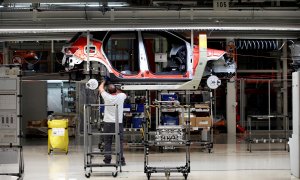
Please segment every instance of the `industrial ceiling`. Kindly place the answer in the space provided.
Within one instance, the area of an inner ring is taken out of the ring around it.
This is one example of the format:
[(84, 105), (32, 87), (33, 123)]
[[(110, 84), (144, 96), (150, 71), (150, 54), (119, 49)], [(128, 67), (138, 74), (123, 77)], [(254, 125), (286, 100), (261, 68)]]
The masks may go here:
[[(214, 1), (210, 0), (198, 1), (186, 1), (182, 0), (172, 1), (167, 0), (163, 1), (148, 0), (144, 1), (132, 0), (123, 1), (121, 0), (110, 0), (100, 1), (90, 0), (86, 1), (70, 0), (61, 1), (57, 0), (0, 0), (0, 41), (5, 41), (10, 38), (24, 40), (29, 39), (32, 37), (44, 39), (67, 39), (74, 34), (74, 32), (90, 30), (90, 31), (107, 30), (152, 29), (158, 29), (187, 30), (191, 29), (199, 31), (206, 31), (213, 37), (230, 37), (237, 38), (241, 37), (258, 38), (262, 37), (279, 38), (299, 38), (300, 34), (300, 0), (284, 0), (280, 1), (260, 0), (222, 0)], [(224, 7), (216, 7), (216, 2), (229, 3)]]

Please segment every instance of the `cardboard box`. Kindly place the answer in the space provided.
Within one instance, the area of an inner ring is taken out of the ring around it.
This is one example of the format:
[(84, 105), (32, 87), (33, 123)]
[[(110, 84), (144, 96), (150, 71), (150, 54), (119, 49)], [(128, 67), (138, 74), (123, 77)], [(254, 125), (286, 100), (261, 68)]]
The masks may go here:
[[(193, 127), (195, 123), (196, 117), (190, 117), (190, 126)], [(180, 118), (179, 125), (185, 125), (185, 122), (187, 118), (185, 117), (184, 121), (182, 118)]]
[(209, 108), (210, 108), (209, 104), (195, 104), (195, 108), (206, 108), (204, 109)]
[(27, 126), (30, 127), (47, 127), (47, 120), (45, 119), (43, 120), (38, 120), (28, 121), (28, 122)]
[(207, 116), (208, 117), (197, 117), (195, 120), (194, 128), (195, 127), (211, 127), (212, 125), (212, 121), (211, 117)]

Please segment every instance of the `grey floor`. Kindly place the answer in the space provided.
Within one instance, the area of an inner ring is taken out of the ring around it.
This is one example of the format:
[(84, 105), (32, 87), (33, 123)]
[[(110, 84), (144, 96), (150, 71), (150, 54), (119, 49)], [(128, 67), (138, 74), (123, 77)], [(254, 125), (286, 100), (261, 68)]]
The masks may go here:
[[(194, 180), (202, 179), (205, 180), (283, 180), (298, 179), (290, 175), (289, 153), (283, 149), (283, 144), (258, 144), (253, 146), (253, 152), (248, 152), (245, 143), (237, 141), (239, 143), (233, 144), (215, 144), (213, 152), (209, 153), (193, 146), (191, 152), (191, 172), (187, 179)], [(24, 148), (25, 169), (24, 180), (86, 180), (83, 165), (83, 146), (75, 140), (71, 140), (68, 155), (60, 152), (55, 152), (49, 156), (47, 153), (47, 138), (40, 139), (26, 140)], [(123, 168), (123, 172), (118, 174), (117, 178), (111, 177), (111, 172), (114, 168), (107, 168), (93, 169), (93, 173), (90, 179), (133, 179), (140, 180), (147, 179), (143, 171), (143, 151), (140, 149), (126, 149), (125, 154), (127, 165)], [(156, 152), (152, 152), (149, 161), (152, 166), (175, 166), (184, 165), (185, 159), (185, 153), (180, 151), (178, 152), (166, 152), (162, 153)], [(164, 174), (152, 174), (151, 179), (166, 179)], [(184, 179), (181, 174), (171, 173), (170, 179)], [(6, 180), (17, 179), (13, 177), (0, 176), (0, 180)], [(0, 165), (0, 169), (4, 167)]]

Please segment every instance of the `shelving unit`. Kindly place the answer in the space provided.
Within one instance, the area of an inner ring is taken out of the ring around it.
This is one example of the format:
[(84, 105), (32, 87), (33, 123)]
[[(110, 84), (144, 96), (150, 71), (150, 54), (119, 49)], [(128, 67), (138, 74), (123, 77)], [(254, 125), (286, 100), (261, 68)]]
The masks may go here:
[(66, 85), (65, 85), (66, 83), (65, 82), (62, 86), (62, 112), (65, 113), (76, 113), (76, 88), (71, 84), (67, 84), (67, 90), (64, 90)]
[[(191, 104), (190, 111), (190, 117), (191, 143), (197, 146), (200, 146), (205, 149), (210, 153), (213, 147), (213, 120), (211, 106), (212, 108), (212, 100), (210, 96), (208, 91), (202, 91), (198, 90), (196, 91), (175, 91), (163, 92), (166, 94), (170, 93), (172, 94), (176, 94), (178, 99), (182, 102), (186, 101), (187, 104)], [(182, 111), (181, 109), (171, 108), (163, 108), (159, 114), (164, 113), (178, 113), (177, 115), (179, 118), (183, 112), (184, 114), (184, 118), (187, 118), (186, 110)], [(182, 125), (184, 119), (180, 118), (179, 121), (179, 125)], [(192, 95), (196, 95), (197, 99), (196, 97), (191, 98)], [(160, 123), (157, 121), (156, 119), (156, 123)], [(198, 97), (202, 96), (202, 98)]]
[(141, 130), (142, 126), (142, 122), (144, 118), (144, 106), (146, 95), (147, 94), (143, 91), (128, 91), (124, 93), (126, 93), (128, 97), (129, 98), (125, 100), (124, 105), (124, 115), (123, 119), (124, 129), (124, 138), (127, 146), (133, 148), (141, 148), (143, 147), (142, 140), (142, 132)]

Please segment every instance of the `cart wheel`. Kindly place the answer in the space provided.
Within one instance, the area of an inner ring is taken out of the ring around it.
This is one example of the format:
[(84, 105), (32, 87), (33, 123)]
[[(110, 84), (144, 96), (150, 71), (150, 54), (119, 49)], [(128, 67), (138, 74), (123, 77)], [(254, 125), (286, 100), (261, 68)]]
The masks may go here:
[(150, 180), (151, 174), (152, 173), (147, 173), (146, 176), (147, 174), (147, 179)]
[(118, 173), (118, 171), (114, 172), (112, 172), (112, 175), (113, 177), (117, 177)]
[(159, 152), (162, 153), (164, 152), (163, 146), (162, 148), (160, 145), (159, 150)]
[(165, 172), (165, 175), (167, 179), (168, 180), (170, 176), (170, 172)]
[(208, 149), (208, 153), (211, 153), (211, 149)]
[(86, 178), (90, 178), (91, 174), (90, 173), (86, 173), (85, 176)]
[(66, 154), (67, 156), (68, 152), (67, 150), (65, 154)]
[(187, 180), (188, 174), (189, 173), (183, 173), (183, 175), (185, 179), (186, 180)]

